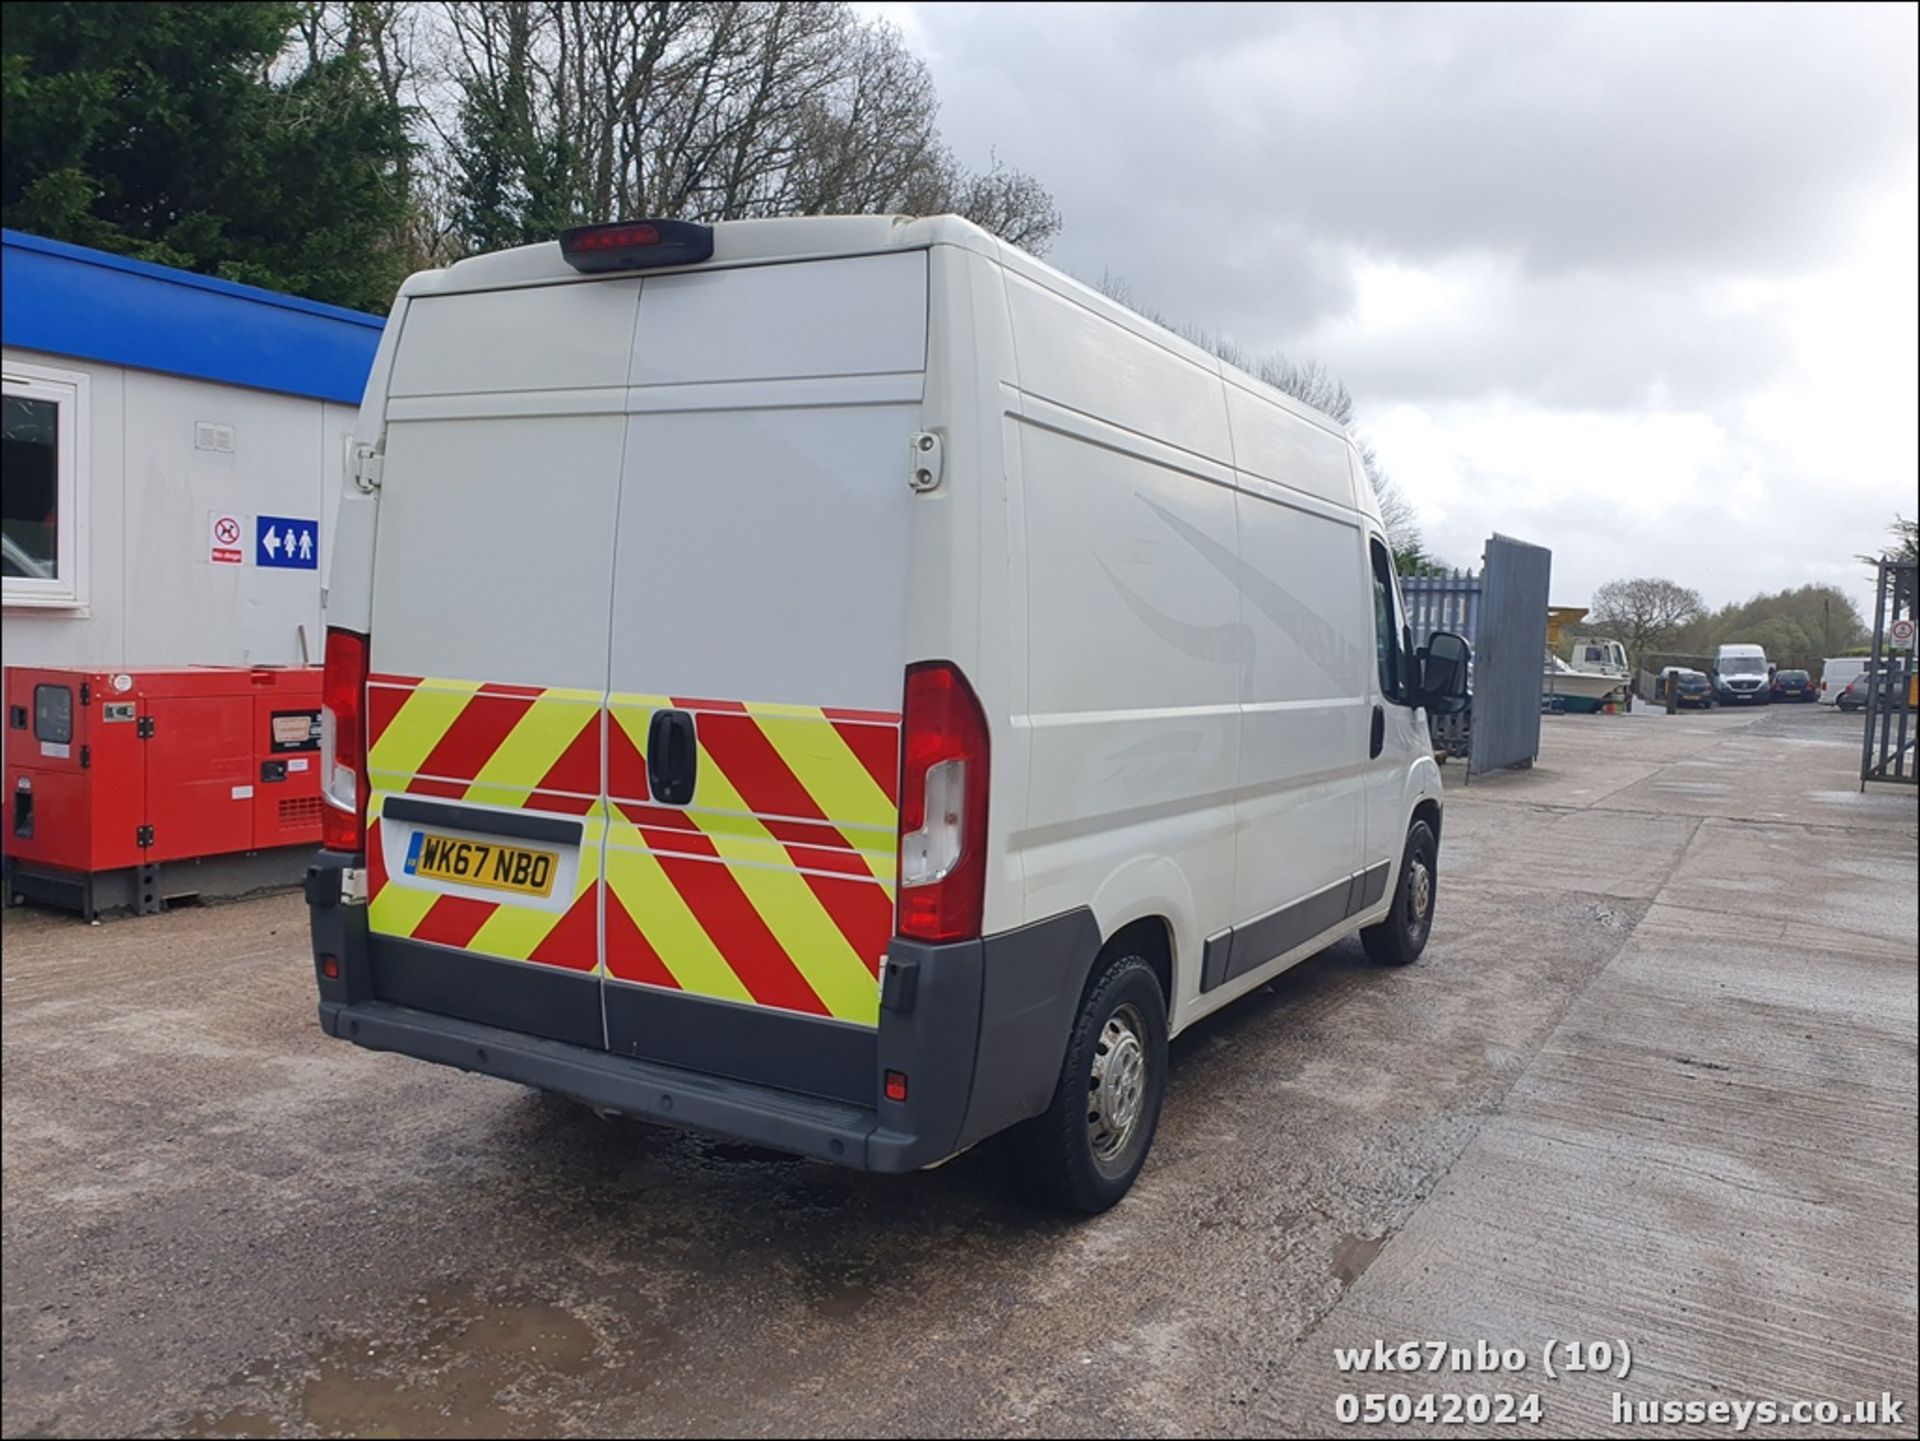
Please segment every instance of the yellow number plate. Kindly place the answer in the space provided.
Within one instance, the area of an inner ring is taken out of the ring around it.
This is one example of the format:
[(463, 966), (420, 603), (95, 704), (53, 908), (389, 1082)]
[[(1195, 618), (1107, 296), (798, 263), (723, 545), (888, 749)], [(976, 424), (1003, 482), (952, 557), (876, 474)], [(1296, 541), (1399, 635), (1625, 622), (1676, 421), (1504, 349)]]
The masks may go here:
[(418, 830), (413, 834), (403, 867), (407, 875), (545, 898), (551, 894), (558, 862), (556, 853), (487, 841), (456, 838)]

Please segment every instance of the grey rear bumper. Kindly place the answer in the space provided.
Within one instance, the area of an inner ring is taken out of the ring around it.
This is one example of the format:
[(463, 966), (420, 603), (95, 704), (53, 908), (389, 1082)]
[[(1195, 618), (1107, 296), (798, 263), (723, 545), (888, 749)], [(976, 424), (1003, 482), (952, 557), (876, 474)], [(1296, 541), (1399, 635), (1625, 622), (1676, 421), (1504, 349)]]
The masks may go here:
[(883, 1129), (876, 1113), (856, 1106), (614, 1055), (606, 1052), (371, 1000), (354, 1006), (322, 1002), (318, 1011), (326, 1033), (376, 1051), (390, 1051), (571, 1096), (588, 1104), (645, 1119), (747, 1141), (861, 1169), (892, 1172), (910, 1170), (940, 1159), (945, 1153), (927, 1156), (915, 1137)]
[[(931, 1165), (1045, 1109), (1054, 1091), (1068, 1036), (1101, 941), (1096, 921), (1083, 909), (981, 940), (932, 945), (895, 938), (890, 945), (877, 1027), (867, 1028), (639, 986), (368, 933), (365, 906), (341, 902), (341, 871), (357, 858), (322, 852), (307, 881), (321, 1027), (336, 1038), (569, 1095), (598, 1107), (872, 1171), (901, 1172)], [(907, 1077), (908, 1100), (887, 1100), (883, 1079), (891, 1070)]]

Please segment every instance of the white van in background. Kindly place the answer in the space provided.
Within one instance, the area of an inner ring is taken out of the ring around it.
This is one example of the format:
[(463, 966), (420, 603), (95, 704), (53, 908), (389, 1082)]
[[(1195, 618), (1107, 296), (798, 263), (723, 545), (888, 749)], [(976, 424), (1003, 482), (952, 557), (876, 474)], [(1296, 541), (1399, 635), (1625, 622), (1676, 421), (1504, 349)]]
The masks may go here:
[(1763, 647), (1752, 644), (1728, 644), (1717, 647), (1713, 673), (1714, 697), (1719, 704), (1769, 704), (1771, 700), (1771, 668)]
[(1840, 695), (1852, 680), (1866, 670), (1871, 664), (1871, 657), (1840, 657), (1823, 659), (1816, 699), (1819, 704), (1835, 705)]
[(1095, 1212), (1124, 1195), (1144, 1160), (1161, 1109), (1169, 1036), (1345, 935), (1393, 965), (1419, 956), (1433, 919), (1442, 795), (1422, 709), (1465, 705), (1466, 645), (1445, 633), (1412, 654), (1382, 519), (1351, 441), (1337, 425), (959, 219), (851, 218), (604, 225), (412, 277), (398, 296), (369, 382), (335, 543), (326, 614), (325, 850), (308, 883), (322, 1025), (340, 1038), (566, 1093), (596, 1106), (881, 1172), (925, 1167), (1017, 1125), (1031, 1179), (1059, 1205)]

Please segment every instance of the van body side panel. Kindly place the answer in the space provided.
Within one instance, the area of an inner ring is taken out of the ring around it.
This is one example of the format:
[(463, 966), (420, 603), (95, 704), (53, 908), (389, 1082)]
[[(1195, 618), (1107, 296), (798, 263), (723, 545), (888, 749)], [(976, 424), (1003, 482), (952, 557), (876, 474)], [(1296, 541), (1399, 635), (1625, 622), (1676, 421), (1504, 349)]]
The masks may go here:
[[(1362, 578), (1360, 533), (1352, 511), (1307, 501), (1301, 491), (1247, 479), (1237, 498), (1242, 549), (1241, 614), (1251, 643), (1241, 691), (1243, 705), (1234, 944), (1224, 980), (1242, 974), (1307, 938), (1294, 926), (1260, 928), (1256, 921), (1344, 883), (1359, 865), (1370, 723), (1368, 672), (1373, 663)], [(1346, 919), (1343, 906), (1307, 936)], [(1344, 482), (1344, 454), (1336, 449), (1337, 472)], [(1308, 428), (1284, 412), (1275, 412), (1280, 421)], [(1323, 913), (1307, 908), (1299, 925)], [(1260, 937), (1271, 937), (1276, 948), (1266, 950)]]
[(1236, 468), (1245, 476), (1293, 490), (1349, 511), (1355, 507), (1355, 496), (1347, 458), (1347, 443), (1342, 437), (1231, 380), (1225, 386)]
[(1090, 904), (1104, 934), (1132, 917), (1137, 877), (1160, 865), (1186, 900), (1191, 941), (1231, 923), (1242, 672), (1250, 653), (1233, 566), (1239, 543), (1231, 470), (1207, 457), (1229, 450), (1218, 375), (1116, 327), (1011, 272), (1007, 278), (1022, 399), (1019, 463), (1028, 602), (1028, 711), (1013, 722), (1027, 731), (1031, 757), (1026, 828), (1010, 841), (1022, 849), (1029, 917), (1038, 920)]
[[(608, 1044), (617, 1054), (709, 1068), (744, 1078), (842, 1096), (856, 1083), (871, 1097), (879, 970), (892, 934), (900, 696), (907, 655), (904, 602), (913, 496), (907, 484), (909, 439), (918, 427), (926, 361), (927, 257), (922, 251), (738, 271), (654, 276), (644, 283), (635, 333), (611, 596), (605, 916)], [(689, 727), (681, 761), (686, 794), (664, 790), (654, 743), (678, 723)]]
[(994, 935), (1023, 927), (1028, 921), (1021, 850), (1016, 841), (1027, 808), (1028, 736), (1011, 719), (1027, 712), (1027, 586), (1020, 492), (1018, 394), (1005, 271), (993, 258), (958, 246), (938, 245), (931, 250), (929, 358), (923, 426), (943, 444), (944, 477), (938, 488), (915, 497), (906, 610), (910, 658), (951, 660), (967, 675), (987, 719), (991, 755), (983, 934)]

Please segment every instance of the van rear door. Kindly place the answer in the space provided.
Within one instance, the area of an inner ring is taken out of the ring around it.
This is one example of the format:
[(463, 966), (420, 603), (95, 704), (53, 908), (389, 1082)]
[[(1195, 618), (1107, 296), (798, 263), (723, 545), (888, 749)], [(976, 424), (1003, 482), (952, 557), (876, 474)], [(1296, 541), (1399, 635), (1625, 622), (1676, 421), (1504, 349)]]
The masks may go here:
[(848, 1100), (872, 1100), (879, 969), (892, 929), (900, 697), (906, 656), (909, 441), (919, 425), (927, 340), (927, 254), (915, 252), (648, 277), (643, 283), (635, 337), (613, 565), (609, 661), (604, 1003), (607, 1044), (616, 1052)]
[(375, 570), (369, 700), (369, 926), (376, 993), (391, 1002), (789, 1089), (871, 1102), (880, 961), (892, 932), (899, 710), (904, 665), (910, 438), (919, 427), (927, 332), (926, 253), (900, 253), (413, 298), (390, 385)]
[(374, 575), (368, 705), (370, 959), (377, 994), (391, 1002), (594, 1047), (603, 1046), (599, 898), (605, 808), (602, 769), (610, 594), (626, 420), (623, 403), (640, 282), (625, 280), (413, 298), (407, 310), (391, 376)]

